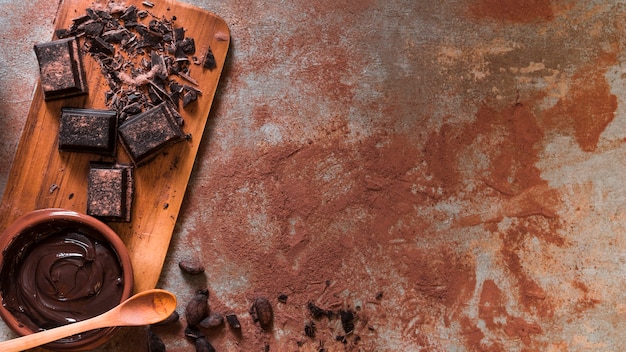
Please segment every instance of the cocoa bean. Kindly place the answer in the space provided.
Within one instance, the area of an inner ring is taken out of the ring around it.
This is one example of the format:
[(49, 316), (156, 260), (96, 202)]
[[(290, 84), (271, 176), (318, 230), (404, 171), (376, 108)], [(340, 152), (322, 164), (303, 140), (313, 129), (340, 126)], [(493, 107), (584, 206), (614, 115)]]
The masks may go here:
[(218, 327), (224, 324), (224, 319), (222, 315), (217, 313), (212, 313), (214, 314), (211, 314), (200, 322), (199, 326), (203, 328), (213, 328)]
[(166, 351), (166, 347), (165, 345), (158, 335), (155, 334), (152, 330), (148, 330), (148, 351), (151, 352), (164, 352)]
[(215, 349), (209, 342), (205, 337), (200, 337), (195, 340), (195, 346), (196, 352), (213, 352), (217, 351)]
[(172, 314), (165, 319), (163, 321), (152, 324), (152, 326), (163, 326), (170, 325), (179, 321), (179, 314), (177, 311), (173, 311)]
[(191, 275), (198, 275), (204, 273), (205, 270), (201, 262), (194, 260), (183, 260), (179, 262), (179, 268), (184, 272)]
[(208, 290), (204, 289), (198, 291), (195, 295), (189, 302), (186, 307), (185, 312), (185, 317), (188, 325), (194, 326), (204, 319), (208, 314)]
[(272, 307), (270, 303), (266, 298), (262, 297), (255, 298), (255, 300), (250, 310), (252, 316), (255, 322), (259, 321), (258, 322), (262, 329), (267, 330), (271, 328), (273, 321), (273, 311)]

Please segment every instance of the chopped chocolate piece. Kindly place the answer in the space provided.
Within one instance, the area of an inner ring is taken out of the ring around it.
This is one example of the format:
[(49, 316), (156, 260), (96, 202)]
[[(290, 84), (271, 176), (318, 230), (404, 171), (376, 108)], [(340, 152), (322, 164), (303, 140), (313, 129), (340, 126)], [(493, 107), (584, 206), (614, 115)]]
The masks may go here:
[(58, 141), (58, 147), (59, 151), (89, 152), (109, 156), (114, 156), (116, 151), (117, 133), (117, 115), (116, 111), (73, 108), (63, 108), (61, 112)]
[(130, 36), (128, 30), (124, 29), (113, 29), (115, 30), (110, 30), (103, 33), (102, 33), (101, 37), (106, 41), (112, 43), (120, 43), (125, 39), (129, 38)]
[(125, 26), (129, 23), (136, 23), (138, 15), (136, 14), (138, 13), (137, 8), (133, 5), (129, 6), (128, 6), (124, 12), (120, 17), (124, 22)]
[(131, 165), (115, 164), (116, 165), (91, 162), (88, 179), (87, 206), (87, 214), (96, 217), (106, 220), (115, 221), (123, 221), (130, 222), (131, 218), (131, 209), (133, 193), (133, 170)]
[(138, 166), (145, 163), (158, 154), (158, 152), (167, 146), (184, 140), (184, 134), (177, 123), (176, 120), (179, 115), (168, 103), (162, 103), (142, 113), (128, 119), (119, 126), (118, 131), (122, 144), (134, 163)]
[(74, 37), (34, 45), (34, 49), (39, 63), (41, 85), (44, 95), (44, 100), (49, 100), (85, 94), (87, 93), (87, 84), (80, 51), (78, 45), (78, 40)]
[(115, 50), (115, 48), (110, 44), (100, 37), (95, 37), (91, 42), (91, 47), (89, 48), (89, 52), (94, 53), (101, 53), (109, 56), (114, 54)]
[(94, 22), (96, 21), (85, 24), (84, 28), (84, 32), (86, 36), (91, 37), (95, 37), (99, 36), (102, 32), (104, 28), (104, 24), (100, 22)]
[(210, 47), (209, 46), (206, 53), (204, 58), (203, 67), (208, 69), (211, 70), (215, 69), (217, 67), (215, 58)]
[(182, 100), (183, 104), (183, 107), (185, 107), (190, 103), (197, 100), (198, 96), (195, 90), (187, 90), (183, 96)]
[(182, 41), (185, 37), (185, 32), (184, 28), (180, 27), (173, 29), (174, 40), (177, 42), (178, 42)]
[(193, 38), (186, 37), (178, 45), (186, 55), (191, 55), (195, 53), (195, 43)]

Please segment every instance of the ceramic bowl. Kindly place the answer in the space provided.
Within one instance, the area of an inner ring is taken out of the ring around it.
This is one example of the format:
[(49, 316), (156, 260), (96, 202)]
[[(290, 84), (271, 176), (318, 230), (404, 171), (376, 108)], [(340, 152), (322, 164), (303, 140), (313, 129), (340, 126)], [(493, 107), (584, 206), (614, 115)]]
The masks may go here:
[[(64, 209), (40, 209), (21, 216), (0, 235), (0, 297), (2, 301), (0, 308), (0, 316), (15, 333), (21, 336), (92, 317), (112, 308), (131, 296), (133, 291), (133, 272), (127, 248), (117, 234), (103, 222), (91, 216)], [(47, 344), (46, 348), (63, 351), (89, 350), (103, 344), (113, 336), (117, 328), (105, 328), (76, 335)]]

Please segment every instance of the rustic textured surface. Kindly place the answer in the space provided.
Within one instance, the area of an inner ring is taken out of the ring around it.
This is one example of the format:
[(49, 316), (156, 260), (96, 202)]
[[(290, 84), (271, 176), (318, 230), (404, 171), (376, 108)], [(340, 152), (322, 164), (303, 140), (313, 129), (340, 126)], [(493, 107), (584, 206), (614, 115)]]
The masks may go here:
[[(242, 324), (241, 336), (226, 329), (207, 335), (217, 350), (261, 351), (266, 343), (271, 349), (316, 351), (320, 344), (331, 350), (473, 350), (613, 351), (621, 348), (626, 325), (625, 276), (626, 197), (622, 196), (626, 132), (624, 47), (626, 14), (620, 2), (510, 0), (418, 1), (296, 1), (267, 4), (220, 0), (191, 2), (224, 17), (233, 35), (229, 55), (159, 284), (177, 293), (181, 311), (198, 287), (209, 287), (212, 311), (237, 313)], [(31, 3), (1, 3), (0, 88), (0, 185), (4, 186), (38, 73), (31, 44), (50, 38), (57, 1), (42, 0)], [(304, 337), (304, 324), (311, 319), (305, 306), (311, 300), (325, 309), (355, 309), (355, 330), (345, 346), (334, 337), (343, 332), (340, 319), (316, 321), (316, 338)], [(274, 307), (274, 325), (269, 333), (254, 325), (247, 310), (257, 296), (268, 296)], [(169, 351), (189, 351), (193, 346), (182, 337), (183, 325), (155, 330), (165, 341)], [(133, 328), (101, 350), (144, 348), (145, 331)], [(203, 261), (207, 270), (200, 276), (182, 276), (177, 261), (190, 258)], [(281, 292), (288, 296), (287, 303), (277, 303)]]

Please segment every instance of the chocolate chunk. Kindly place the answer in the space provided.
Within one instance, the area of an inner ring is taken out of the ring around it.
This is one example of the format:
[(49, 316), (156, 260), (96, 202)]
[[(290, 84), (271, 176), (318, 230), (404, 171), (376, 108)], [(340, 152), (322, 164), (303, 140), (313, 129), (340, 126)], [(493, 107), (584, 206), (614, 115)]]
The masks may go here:
[(87, 214), (96, 217), (112, 221), (123, 221), (130, 222), (131, 218), (131, 210), (133, 194), (133, 169), (130, 165), (116, 164), (108, 164), (93, 162), (90, 165), (88, 180), (87, 209)]
[(84, 25), (84, 32), (86, 36), (91, 37), (95, 37), (99, 36), (102, 32), (104, 28), (104, 24), (100, 22), (97, 22), (93, 21), (95, 22), (90, 22)]
[(145, 163), (158, 154), (158, 152), (167, 146), (184, 140), (185, 136), (176, 121), (179, 116), (177, 112), (166, 103), (162, 103), (142, 113), (128, 119), (119, 126), (118, 131), (122, 144), (136, 166), (138, 166)]
[(193, 38), (191, 38), (187, 37), (182, 40), (178, 45), (186, 55), (193, 55), (195, 52), (195, 42)]
[(91, 42), (91, 47), (89, 48), (89, 52), (94, 53), (101, 53), (110, 56), (114, 54), (115, 50), (115, 48), (110, 44), (100, 37), (95, 37)]
[(85, 94), (87, 93), (87, 83), (77, 39), (74, 36), (45, 43), (37, 44), (34, 47), (39, 65), (41, 86), (43, 91), (45, 100), (50, 100)]
[(61, 112), (59, 129), (58, 144), (59, 151), (88, 152), (109, 156), (115, 156), (117, 137), (117, 115), (116, 111), (75, 108), (63, 108)]

